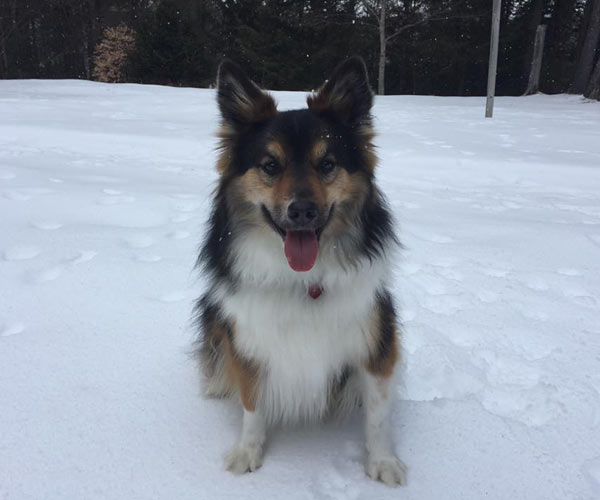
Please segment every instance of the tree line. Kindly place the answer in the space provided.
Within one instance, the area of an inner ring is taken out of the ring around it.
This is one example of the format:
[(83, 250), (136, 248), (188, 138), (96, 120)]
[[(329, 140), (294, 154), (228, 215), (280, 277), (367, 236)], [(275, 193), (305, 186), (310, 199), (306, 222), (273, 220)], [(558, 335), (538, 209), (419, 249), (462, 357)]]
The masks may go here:
[[(218, 63), (225, 56), (237, 61), (258, 82), (269, 89), (310, 90), (342, 59), (358, 53), (368, 64), (374, 85), (382, 94), (485, 95), (491, 18), (491, 0), (65, 0), (0, 0), (0, 78), (76, 78), (206, 87), (212, 85)], [(502, 0), (497, 89), (499, 95), (521, 95), (527, 90), (534, 56), (534, 42), (540, 26), (545, 27), (538, 90), (547, 93), (574, 92), (600, 98), (600, 0)]]

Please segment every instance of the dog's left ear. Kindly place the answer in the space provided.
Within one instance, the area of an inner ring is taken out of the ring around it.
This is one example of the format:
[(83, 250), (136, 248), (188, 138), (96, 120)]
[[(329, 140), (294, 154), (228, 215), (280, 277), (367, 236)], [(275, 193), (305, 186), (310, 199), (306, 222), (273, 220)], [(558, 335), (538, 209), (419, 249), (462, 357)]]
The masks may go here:
[(337, 67), (331, 76), (316, 93), (307, 98), (308, 107), (313, 110), (323, 112), (331, 112), (347, 125), (352, 126), (360, 125), (370, 120), (370, 111), (373, 101), (373, 95), (369, 83), (366, 66), (362, 58), (356, 56), (346, 60)]
[(276, 104), (272, 96), (263, 91), (235, 64), (228, 60), (224, 60), (219, 67), (217, 81), (217, 98), (220, 111), (225, 123), (237, 131), (253, 124), (265, 121), (277, 114)]

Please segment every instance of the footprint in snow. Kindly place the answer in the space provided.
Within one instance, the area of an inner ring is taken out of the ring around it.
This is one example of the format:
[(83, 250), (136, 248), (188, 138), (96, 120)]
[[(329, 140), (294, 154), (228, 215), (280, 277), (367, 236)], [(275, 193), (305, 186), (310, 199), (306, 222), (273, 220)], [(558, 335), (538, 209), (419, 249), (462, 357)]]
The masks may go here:
[[(315, 498), (339, 499), (358, 500), (361, 496), (362, 492), (359, 483), (348, 481), (349, 469), (362, 469), (361, 458), (349, 458), (341, 456), (332, 463), (319, 468), (319, 472), (312, 476), (309, 487), (312, 491)], [(352, 473), (365, 474), (361, 471), (353, 470)]]
[(414, 231), (409, 234), (415, 237), (425, 241), (442, 244), (445, 244), (454, 242), (453, 238), (435, 233), (428, 233), (430, 234), (425, 233), (415, 232)]
[(31, 222), (31, 226), (37, 229), (44, 230), (55, 230), (60, 228), (64, 225), (58, 222), (47, 220), (38, 220), (40, 221), (35, 221)]
[(489, 268), (490, 269), (486, 269), (482, 270), (483, 274), (484, 274), (491, 277), (500, 278), (504, 278), (508, 275), (508, 271), (506, 270), (497, 269)]
[(4, 260), (9, 261), (24, 260), (28, 260), (38, 256), (41, 252), (37, 247), (24, 245), (18, 245), (9, 248), (5, 250), (3, 254)]
[(124, 240), (127, 245), (131, 248), (147, 248), (155, 244), (155, 239), (149, 235), (141, 234), (136, 235), (132, 235), (128, 237)]
[(423, 267), (415, 263), (409, 262), (405, 262), (401, 267), (401, 274), (405, 276), (410, 276), (415, 274), (421, 271)]
[(119, 184), (124, 182), (123, 178), (118, 177), (101, 175), (83, 175), (78, 177), (81, 181), (93, 184)]
[(14, 201), (28, 201), (37, 196), (42, 195), (49, 194), (53, 192), (53, 190), (44, 188), (20, 188), (22, 189), (6, 190), (3, 195), (7, 199)]
[(454, 295), (426, 295), (419, 302), (422, 307), (436, 314), (446, 315), (450, 315), (464, 309), (466, 305), (465, 301), (459, 297)]
[(538, 277), (532, 277), (525, 280), (524, 284), (529, 288), (534, 291), (542, 292), (549, 290), (548, 284), (542, 279)]
[(163, 294), (158, 297), (158, 300), (162, 302), (169, 303), (179, 302), (184, 300), (188, 297), (188, 293), (184, 291), (174, 291), (168, 292)]
[(561, 268), (557, 270), (557, 273), (566, 276), (573, 276), (571, 277), (578, 276), (582, 276), (583, 274), (580, 270), (572, 268)]
[(30, 274), (30, 280), (34, 283), (40, 284), (56, 280), (58, 278), (66, 271), (80, 264), (91, 261), (98, 253), (94, 251), (81, 251), (78, 255), (65, 260), (60, 264), (55, 265), (34, 273)]
[(162, 256), (155, 254), (139, 254), (134, 257), (134, 260), (145, 263), (152, 263), (157, 262), (162, 260)]
[(414, 321), (417, 315), (415, 311), (411, 309), (404, 309), (401, 314), (402, 318), (402, 322), (407, 323)]
[(14, 322), (8, 323), (0, 324), (0, 337), (6, 337), (19, 334), (23, 332), (25, 328), (24, 324), (20, 322)]
[(196, 194), (190, 193), (171, 193), (169, 196), (174, 199), (180, 200), (181, 199), (186, 199), (186, 200), (199, 198)]
[(443, 268), (439, 270), (436, 273), (446, 278), (454, 281), (461, 282), (464, 280), (464, 275), (460, 272), (456, 270), (449, 268)]
[(189, 213), (182, 213), (180, 214), (175, 216), (171, 218), (171, 222), (176, 223), (181, 223), (189, 221), (194, 218), (194, 215), (193, 215)]
[(122, 195), (111, 195), (109, 196), (101, 197), (97, 202), (97, 204), (107, 206), (111, 206), (119, 204), (127, 203), (131, 203), (135, 202), (136, 198), (132, 196)]
[(3, 194), (4, 198), (5, 198), (12, 201), (27, 201), (31, 199), (31, 196), (27, 194), (20, 191), (15, 190), (11, 190), (9, 191), (5, 191)]
[(592, 487), (594, 491), (600, 493), (600, 455), (589, 460), (587, 460), (582, 464), (581, 468), (586, 478)]
[(175, 230), (167, 235), (168, 238), (176, 240), (186, 239), (190, 236), (190, 232), (182, 230)]
[(420, 205), (419, 205), (415, 203), (403, 201), (396, 201), (392, 202), (393, 205), (405, 210), (415, 210), (420, 208)]
[(433, 234), (422, 238), (424, 239), (435, 243), (445, 244), (447, 243), (451, 243), (455, 240), (447, 236), (435, 234)]
[(597, 307), (598, 303), (597, 299), (590, 294), (585, 291), (579, 290), (567, 290), (563, 292), (566, 296), (570, 298), (579, 305), (587, 307)]
[(53, 281), (63, 274), (64, 269), (61, 265), (56, 265), (43, 270), (38, 272), (34, 275), (32, 279), (34, 283), (38, 283), (39, 284), (48, 282)]
[(16, 174), (13, 173), (8, 171), (0, 171), (0, 180), (11, 180), (15, 178), (16, 178)]
[(98, 253), (99, 252), (91, 251), (81, 251), (78, 256), (75, 257), (69, 260), (68, 263), (75, 265), (91, 261)]
[(494, 292), (487, 290), (480, 290), (477, 294), (478, 297), (481, 302), (486, 303), (492, 303), (497, 301), (498, 300), (498, 296), (499, 295)]
[(536, 321), (545, 322), (549, 320), (549, 315), (544, 311), (533, 309), (530, 307), (521, 306), (517, 306), (517, 308), (524, 317)]
[(177, 211), (185, 213), (188, 213), (196, 211), (199, 207), (201, 203), (193, 202), (188, 202), (184, 203), (179, 203), (176, 208)]
[(155, 167), (156, 169), (157, 170), (163, 172), (178, 173), (182, 171), (183, 169), (182, 167), (168, 166), (163, 166), (159, 167)]

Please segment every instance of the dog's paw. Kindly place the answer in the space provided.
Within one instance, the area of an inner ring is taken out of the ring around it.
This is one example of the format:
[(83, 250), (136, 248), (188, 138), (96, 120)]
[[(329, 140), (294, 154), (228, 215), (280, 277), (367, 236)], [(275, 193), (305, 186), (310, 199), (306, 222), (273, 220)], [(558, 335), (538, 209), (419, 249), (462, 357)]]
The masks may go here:
[(262, 466), (262, 450), (260, 447), (252, 446), (245, 446), (241, 445), (228, 453), (225, 459), (225, 468), (234, 474), (239, 475), (249, 472), (253, 472)]
[(374, 480), (377, 480), (382, 482), (389, 486), (393, 487), (406, 484), (406, 467), (404, 463), (394, 456), (386, 456), (384, 457), (368, 457), (365, 469), (368, 476)]

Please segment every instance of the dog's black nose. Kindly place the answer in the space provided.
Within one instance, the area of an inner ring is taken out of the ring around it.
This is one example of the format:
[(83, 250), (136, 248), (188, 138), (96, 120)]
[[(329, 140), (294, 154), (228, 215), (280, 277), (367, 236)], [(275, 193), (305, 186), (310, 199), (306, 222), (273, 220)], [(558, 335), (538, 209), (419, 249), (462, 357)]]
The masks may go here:
[(293, 223), (297, 226), (305, 226), (311, 223), (317, 216), (317, 207), (315, 203), (306, 201), (293, 201), (288, 208), (288, 217), (292, 223)]

